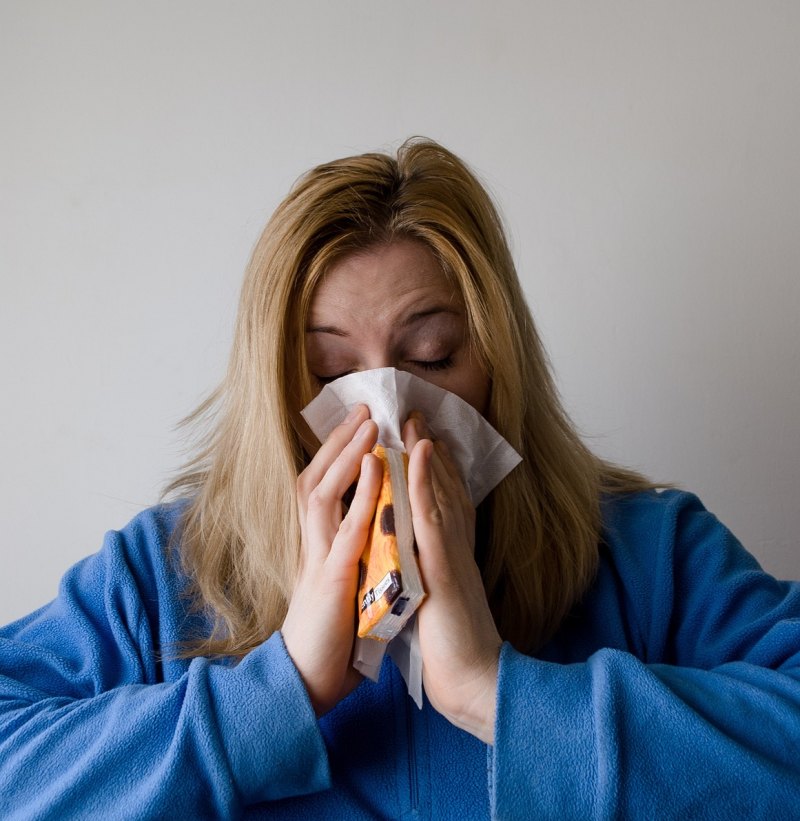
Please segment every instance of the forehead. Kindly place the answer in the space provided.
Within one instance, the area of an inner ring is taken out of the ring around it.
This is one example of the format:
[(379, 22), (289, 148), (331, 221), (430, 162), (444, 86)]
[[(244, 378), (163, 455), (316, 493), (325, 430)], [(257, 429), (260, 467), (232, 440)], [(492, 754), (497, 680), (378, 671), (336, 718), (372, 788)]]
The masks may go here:
[(425, 310), (433, 307), (461, 311), (463, 304), (458, 288), (446, 275), (432, 251), (420, 241), (405, 239), (346, 255), (328, 270), (317, 285), (312, 296), (309, 320), (312, 325), (327, 321), (358, 308), (358, 313), (389, 318), (394, 314), (417, 309)]

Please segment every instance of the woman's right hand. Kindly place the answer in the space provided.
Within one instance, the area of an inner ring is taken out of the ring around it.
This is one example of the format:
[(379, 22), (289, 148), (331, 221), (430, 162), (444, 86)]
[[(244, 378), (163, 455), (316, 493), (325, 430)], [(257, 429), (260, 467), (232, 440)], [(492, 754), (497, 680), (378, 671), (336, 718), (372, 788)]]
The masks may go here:
[[(358, 562), (366, 543), (369, 526), (375, 510), (382, 472), (381, 461), (370, 452), (377, 439), (377, 425), (368, 418), (368, 409), (361, 404), (333, 431), (298, 479), (297, 490), (302, 537), (301, 571), (282, 628), (284, 643), (302, 678), (317, 716), (321, 716), (333, 707), (359, 683), (361, 676), (352, 666), (356, 616), (355, 604), (359, 572)], [(343, 516), (343, 496), (358, 478), (355, 495), (347, 513)]]

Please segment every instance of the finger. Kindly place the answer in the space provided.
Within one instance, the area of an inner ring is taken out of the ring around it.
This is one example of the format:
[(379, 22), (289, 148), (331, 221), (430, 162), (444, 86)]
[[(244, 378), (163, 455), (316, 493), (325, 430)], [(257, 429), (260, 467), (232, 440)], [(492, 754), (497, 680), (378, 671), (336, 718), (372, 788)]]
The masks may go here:
[(368, 536), (370, 525), (374, 516), (383, 474), (383, 462), (371, 453), (362, 457), (361, 472), (351, 507), (342, 521), (332, 545), (330, 555), (333, 560), (341, 563), (343, 567), (348, 568), (355, 564), (363, 552)]
[(424, 439), (419, 442), (410, 459), (409, 468), (409, 494), (412, 511), (412, 524), (419, 551), (419, 562), (425, 588), (431, 595), (443, 585), (448, 583), (449, 576), (445, 534), (445, 523), (442, 509), (439, 504), (434, 486), (432, 459), (434, 451), (433, 443)]
[(412, 413), (404, 424), (401, 433), (401, 437), (407, 453), (410, 454), (421, 437), (418, 433), (412, 411)]
[(350, 441), (333, 461), (324, 475), (312, 493), (321, 497), (340, 501), (359, 474), (363, 456), (372, 449), (377, 439), (378, 427), (374, 421), (368, 419), (363, 421)]
[(404, 446), (407, 453), (410, 454), (413, 450), (418, 438), (414, 425), (413, 419), (409, 417), (404, 424), (401, 433), (401, 438)]
[(360, 426), (369, 416), (369, 409), (361, 403), (353, 408), (343, 422), (332, 431), (298, 479), (298, 490), (303, 500), (307, 499), (309, 494), (320, 482), (335, 460), (346, 446), (353, 438)]
[[(422, 484), (415, 485), (412, 498), (412, 512), (416, 514), (415, 501), (419, 506), (420, 519), (414, 518), (414, 526), (420, 548), (420, 556), (425, 551), (429, 562), (434, 560), (430, 552), (440, 546), (464, 544), (472, 551), (474, 547), (475, 510), (464, 489), (460, 476), (449, 472), (435, 444), (423, 440), (420, 447), (430, 448), (428, 476), (429, 489)], [(411, 469), (410, 465), (409, 478), (409, 492), (411, 497)]]
[(432, 470), (433, 443), (429, 440), (423, 438), (417, 444), (409, 460), (409, 494), (412, 510), (412, 520), (427, 520), (441, 523), (441, 515), (435, 494)]
[(461, 473), (450, 455), (450, 451), (444, 440), (434, 439), (422, 412), (414, 410), (410, 413), (403, 430), (403, 440), (408, 454), (412, 451), (417, 442), (423, 439), (429, 439), (434, 442), (434, 462), (440, 461), (444, 469), (435, 471), (435, 475), (439, 475), (443, 486), (452, 487), (457, 494), (459, 501), (472, 507), (471, 501), (465, 487)]
[(432, 438), (424, 418), (421, 412), (415, 410), (410, 413), (403, 428), (402, 437), (407, 453), (411, 453), (418, 441), (424, 438)]
[(434, 443), (430, 468), (432, 488), (444, 532), (448, 533), (448, 541), (452, 541), (461, 536), (466, 536), (468, 529), (467, 524), (470, 520), (471, 516), (469, 509), (463, 504), (463, 496), (459, 487), (447, 471), (437, 451)]
[(463, 484), (462, 477), (451, 456), (449, 448), (444, 440), (438, 440), (434, 442), (435, 452), (439, 460), (446, 470), (447, 473), (455, 483)]
[(414, 419), (417, 430), (422, 438), (434, 440), (431, 430), (424, 415), (421, 411), (414, 410), (411, 415)]
[(449, 449), (446, 443), (442, 440), (437, 440), (434, 444), (434, 463), (440, 467), (440, 471), (436, 475), (446, 476), (448, 485), (455, 493), (460, 503), (471, 510), (474, 508), (460, 471), (451, 457)]
[(306, 528), (309, 544), (316, 543), (327, 553), (342, 521), (342, 498), (359, 475), (362, 459), (373, 447), (377, 438), (377, 425), (371, 420), (364, 420), (352, 440), (335, 459), (317, 486), (312, 490), (307, 499)]

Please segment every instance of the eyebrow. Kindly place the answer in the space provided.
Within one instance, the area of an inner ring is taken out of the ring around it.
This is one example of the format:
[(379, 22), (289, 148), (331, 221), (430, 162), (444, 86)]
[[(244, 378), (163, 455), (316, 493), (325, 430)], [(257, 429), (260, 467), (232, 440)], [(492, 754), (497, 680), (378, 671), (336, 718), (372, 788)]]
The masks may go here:
[[(450, 314), (458, 316), (460, 312), (451, 308), (437, 306), (422, 311), (416, 312), (411, 314), (398, 324), (401, 327), (407, 327), (412, 325), (419, 321), (438, 314)], [(342, 337), (346, 337), (350, 334), (334, 325), (321, 325), (306, 328), (306, 333), (324, 333)]]

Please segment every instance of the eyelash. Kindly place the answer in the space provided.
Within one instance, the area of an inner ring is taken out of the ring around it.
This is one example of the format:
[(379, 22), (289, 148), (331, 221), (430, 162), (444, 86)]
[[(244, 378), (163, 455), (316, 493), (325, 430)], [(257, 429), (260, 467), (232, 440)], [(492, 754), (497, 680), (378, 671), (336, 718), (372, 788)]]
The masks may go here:
[[(431, 372), (442, 371), (447, 369), (453, 366), (453, 356), (449, 355), (446, 357), (438, 360), (430, 361), (413, 361), (410, 363), (423, 370)], [(316, 375), (315, 377), (321, 384), (328, 384), (350, 373), (349, 371), (343, 373), (329, 376), (324, 376)]]
[(449, 355), (443, 359), (432, 361), (416, 361), (412, 363), (426, 371), (439, 371), (449, 369), (453, 364), (453, 355)]

